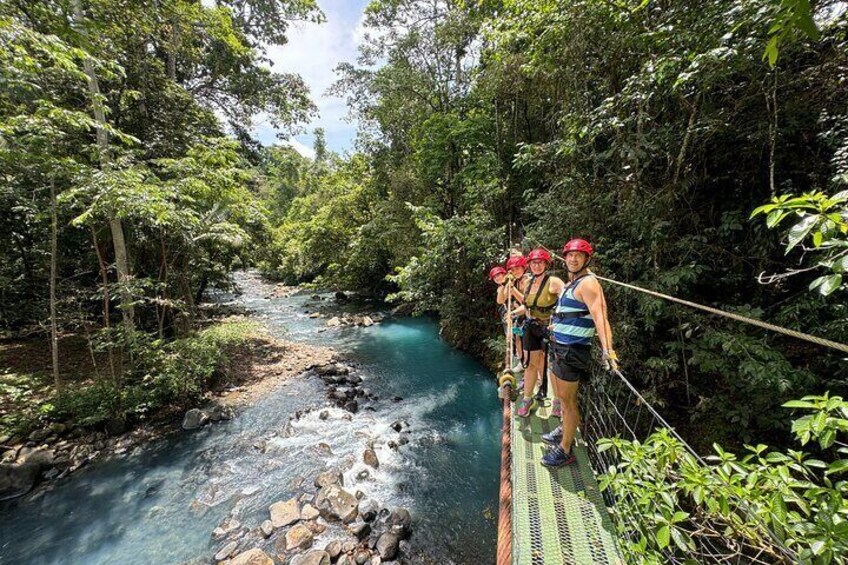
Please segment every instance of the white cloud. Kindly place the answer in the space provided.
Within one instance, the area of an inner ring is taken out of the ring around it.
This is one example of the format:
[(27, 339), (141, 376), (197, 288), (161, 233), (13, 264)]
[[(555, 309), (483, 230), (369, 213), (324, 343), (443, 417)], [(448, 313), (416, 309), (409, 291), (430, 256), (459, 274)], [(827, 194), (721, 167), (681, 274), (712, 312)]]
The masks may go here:
[(310, 159), (314, 161), (316, 152), (313, 148), (304, 144), (300, 142), (296, 139), (290, 139), (280, 143), (290, 146), (301, 155)]
[[(337, 78), (333, 70), (340, 61), (354, 62), (357, 54), (356, 31), (360, 25), (366, 0), (318, 0), (327, 18), (324, 24), (298, 23), (291, 26), (287, 34), (289, 42), (285, 45), (268, 48), (268, 56), (273, 62), (273, 69), (280, 72), (292, 72), (300, 74), (310, 89), (312, 98), (319, 110), (319, 116), (306, 126), (309, 133), (297, 136), (292, 142), (311, 150), (313, 128), (320, 127), (325, 129), (328, 148), (340, 152), (352, 148), (357, 125), (345, 122), (348, 111), (343, 99), (324, 95)], [(255, 131), (261, 142), (266, 144), (275, 143), (275, 130), (260, 122)]]

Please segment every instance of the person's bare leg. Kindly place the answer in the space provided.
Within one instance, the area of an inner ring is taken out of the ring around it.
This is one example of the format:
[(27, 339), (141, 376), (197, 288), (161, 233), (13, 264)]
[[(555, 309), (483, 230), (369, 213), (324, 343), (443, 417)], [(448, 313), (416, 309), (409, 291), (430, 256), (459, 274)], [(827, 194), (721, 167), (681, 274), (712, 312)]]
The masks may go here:
[(570, 453), (580, 416), (577, 401), (577, 394), (579, 381), (570, 381), (555, 379), (558, 380), (557, 393), (562, 405), (562, 420), (563, 434), (561, 442), (561, 446), (566, 453)]
[(524, 386), (524, 398), (531, 398), (535, 392), (535, 386), (542, 368), (543, 360), (543, 352), (538, 350), (530, 352), (530, 359), (528, 367), (525, 371)]
[(523, 363), (524, 355), (523, 345), (521, 337), (517, 335), (514, 335), (515, 345), (515, 357), (520, 361), (518, 362)]

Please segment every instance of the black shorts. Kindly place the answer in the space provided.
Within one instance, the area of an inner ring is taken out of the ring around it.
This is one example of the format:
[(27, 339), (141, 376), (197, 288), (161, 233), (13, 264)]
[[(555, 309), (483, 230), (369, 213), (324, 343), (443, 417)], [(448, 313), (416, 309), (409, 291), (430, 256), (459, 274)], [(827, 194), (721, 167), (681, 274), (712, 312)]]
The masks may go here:
[(571, 382), (587, 380), (589, 376), (591, 359), (590, 346), (586, 345), (563, 345), (552, 342), (550, 346), (550, 366), (552, 371), (556, 377), (562, 380)]
[(524, 333), (522, 345), (525, 351), (540, 351), (544, 349), (544, 340), (547, 335), (547, 324), (536, 320), (528, 319), (524, 321), (523, 329)]

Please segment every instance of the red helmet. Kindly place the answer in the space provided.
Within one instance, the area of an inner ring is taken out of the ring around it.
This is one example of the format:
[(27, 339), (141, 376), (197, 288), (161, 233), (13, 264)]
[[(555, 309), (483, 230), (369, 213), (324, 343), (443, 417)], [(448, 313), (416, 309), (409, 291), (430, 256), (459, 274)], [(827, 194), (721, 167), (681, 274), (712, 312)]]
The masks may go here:
[(563, 249), (563, 254), (566, 254), (571, 251), (578, 251), (586, 253), (588, 257), (591, 257), (593, 253), (593, 249), (590, 243), (586, 240), (577, 238), (571, 240), (566, 243)]
[(526, 268), (527, 264), (527, 259), (523, 256), (512, 256), (507, 260), (506, 265), (506, 269), (510, 270), (514, 268)]
[(528, 258), (528, 262), (536, 260), (541, 260), (550, 263), (551, 261), (551, 254), (546, 250), (542, 248), (537, 248), (529, 253)]
[(489, 274), (489, 279), (494, 280), (496, 276), (502, 275), (506, 275), (507, 271), (505, 268), (499, 265), (496, 265), (490, 269)]

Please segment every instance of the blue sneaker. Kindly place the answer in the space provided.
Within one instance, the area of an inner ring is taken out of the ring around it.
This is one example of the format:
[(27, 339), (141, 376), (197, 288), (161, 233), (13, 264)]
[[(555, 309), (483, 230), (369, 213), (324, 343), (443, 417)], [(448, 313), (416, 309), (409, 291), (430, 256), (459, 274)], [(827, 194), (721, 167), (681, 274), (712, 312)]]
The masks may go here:
[(559, 467), (565, 465), (571, 465), (577, 462), (576, 457), (571, 453), (566, 454), (561, 446), (554, 446), (542, 457), (541, 464), (548, 467)]
[(548, 444), (553, 445), (559, 445), (562, 439), (563, 435), (562, 427), (561, 425), (556, 428), (550, 432), (541, 436), (542, 441)]

